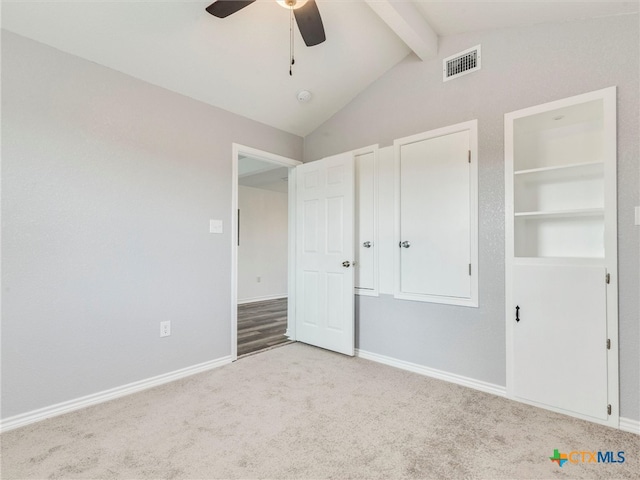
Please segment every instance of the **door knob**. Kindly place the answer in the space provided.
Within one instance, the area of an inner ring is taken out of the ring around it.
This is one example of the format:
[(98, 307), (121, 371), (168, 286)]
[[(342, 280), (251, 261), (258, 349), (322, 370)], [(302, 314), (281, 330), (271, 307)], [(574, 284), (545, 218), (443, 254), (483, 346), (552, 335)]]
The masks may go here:
[(346, 268), (350, 267), (351, 263), (348, 261), (344, 261), (343, 263), (342, 261), (342, 266)]
[(365, 248), (370, 248), (372, 244), (371, 243), (370, 241), (366, 241), (361, 245)]
[(403, 241), (399, 243), (399, 246), (403, 248), (409, 248), (410, 246), (410, 242), (408, 241)]

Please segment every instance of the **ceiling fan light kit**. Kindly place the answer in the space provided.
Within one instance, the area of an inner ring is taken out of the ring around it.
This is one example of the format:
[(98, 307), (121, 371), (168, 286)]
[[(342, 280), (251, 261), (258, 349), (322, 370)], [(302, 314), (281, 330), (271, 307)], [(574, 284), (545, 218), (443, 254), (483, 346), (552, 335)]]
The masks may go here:
[[(278, 4), (290, 10), (291, 13), (290, 26), (292, 32), (294, 17), (306, 46), (315, 46), (325, 41), (326, 37), (322, 20), (317, 6), (315, 0), (275, 0)], [(230, 15), (237, 12), (255, 2), (257, 0), (217, 0), (207, 7), (206, 11), (210, 14), (218, 18), (225, 18)], [(290, 43), (291, 58), (289, 74), (292, 74), (291, 67), (295, 62), (293, 56), (293, 33), (292, 33)]]
[(306, 2), (307, 4), (307, 0), (276, 0), (279, 5), (283, 7), (288, 9), (291, 8), (296, 9), (301, 8)]

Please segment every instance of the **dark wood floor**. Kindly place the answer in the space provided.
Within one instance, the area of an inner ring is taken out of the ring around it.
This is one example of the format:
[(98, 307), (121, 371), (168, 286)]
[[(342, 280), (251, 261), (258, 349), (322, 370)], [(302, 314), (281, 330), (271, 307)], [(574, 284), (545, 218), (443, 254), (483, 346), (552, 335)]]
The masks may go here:
[(254, 352), (280, 344), (288, 343), (289, 339), (285, 335), (287, 327), (287, 298), (282, 299), (269, 300), (238, 305), (238, 339), (237, 352), (238, 356)]

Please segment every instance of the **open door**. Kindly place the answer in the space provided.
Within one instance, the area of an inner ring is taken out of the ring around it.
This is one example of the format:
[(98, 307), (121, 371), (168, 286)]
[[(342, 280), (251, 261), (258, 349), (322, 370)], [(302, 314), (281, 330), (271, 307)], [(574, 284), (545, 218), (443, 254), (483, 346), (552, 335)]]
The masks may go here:
[(347, 355), (354, 355), (354, 224), (354, 161), (352, 151), (296, 167), (296, 296), (296, 340)]

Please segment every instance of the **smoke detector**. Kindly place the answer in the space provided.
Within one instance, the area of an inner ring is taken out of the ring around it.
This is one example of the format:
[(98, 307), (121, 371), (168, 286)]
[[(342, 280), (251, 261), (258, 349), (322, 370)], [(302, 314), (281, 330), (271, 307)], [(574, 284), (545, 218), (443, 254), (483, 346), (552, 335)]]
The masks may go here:
[(312, 97), (312, 93), (306, 90), (303, 90), (299, 92), (298, 91), (297, 98), (300, 103), (306, 103), (310, 101)]

